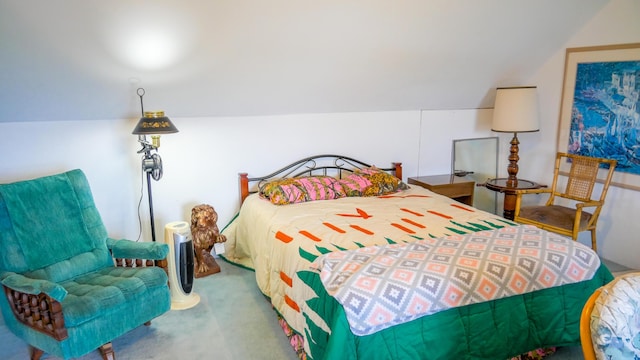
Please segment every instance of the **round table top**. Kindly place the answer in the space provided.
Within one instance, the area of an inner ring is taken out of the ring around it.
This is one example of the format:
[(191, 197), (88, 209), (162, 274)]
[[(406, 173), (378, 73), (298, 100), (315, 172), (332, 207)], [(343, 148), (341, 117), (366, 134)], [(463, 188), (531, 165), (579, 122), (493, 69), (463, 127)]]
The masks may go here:
[(539, 184), (528, 180), (521, 179), (517, 179), (517, 183), (516, 186), (507, 186), (507, 178), (488, 179), (484, 185), (489, 189), (495, 191), (505, 192), (511, 190), (516, 190), (535, 189), (543, 187)]

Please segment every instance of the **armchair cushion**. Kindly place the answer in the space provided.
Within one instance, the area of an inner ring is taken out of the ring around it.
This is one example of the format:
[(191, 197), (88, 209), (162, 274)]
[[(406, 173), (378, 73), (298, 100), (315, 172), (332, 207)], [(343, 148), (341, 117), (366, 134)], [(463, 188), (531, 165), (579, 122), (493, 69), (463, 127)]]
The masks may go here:
[[(111, 267), (87, 274), (61, 284), (68, 293), (66, 297), (61, 303), (64, 310), (65, 323), (67, 327), (74, 327), (99, 317), (109, 316), (130, 302), (146, 301), (148, 307), (155, 307), (154, 303), (149, 303), (150, 295), (159, 289), (166, 288), (168, 279), (163, 269), (156, 267), (128, 268), (120, 267)], [(129, 319), (123, 318), (118, 320), (125, 322)]]
[[(62, 282), (89, 272), (95, 271), (100, 268), (113, 266), (113, 261), (106, 247), (82, 253), (67, 259), (36, 270), (24, 272), (24, 275), (36, 279), (45, 279), (54, 282)], [(46, 251), (41, 254), (47, 254)]]

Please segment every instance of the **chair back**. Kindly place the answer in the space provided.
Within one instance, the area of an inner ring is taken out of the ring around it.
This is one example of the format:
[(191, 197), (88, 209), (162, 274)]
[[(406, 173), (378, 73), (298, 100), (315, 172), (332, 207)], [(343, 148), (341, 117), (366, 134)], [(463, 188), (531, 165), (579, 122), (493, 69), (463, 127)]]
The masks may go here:
[[(594, 187), (598, 180), (598, 176), (600, 169), (607, 169), (606, 177), (602, 180), (603, 186), (598, 201), (604, 201), (617, 163), (616, 160), (610, 159), (590, 157), (559, 152), (556, 156), (556, 161), (553, 184), (552, 187), (555, 195), (574, 200), (584, 202), (597, 199), (592, 199)], [(559, 192), (556, 188), (563, 161), (571, 164), (568, 173), (562, 175), (567, 175), (567, 181), (563, 192)]]
[(113, 266), (113, 262), (106, 246), (107, 233), (94, 202), (87, 179), (81, 170), (74, 170), (65, 173), (12, 183), (0, 185), (0, 271), (22, 273), (31, 277), (60, 282), (81, 274), (107, 266)]

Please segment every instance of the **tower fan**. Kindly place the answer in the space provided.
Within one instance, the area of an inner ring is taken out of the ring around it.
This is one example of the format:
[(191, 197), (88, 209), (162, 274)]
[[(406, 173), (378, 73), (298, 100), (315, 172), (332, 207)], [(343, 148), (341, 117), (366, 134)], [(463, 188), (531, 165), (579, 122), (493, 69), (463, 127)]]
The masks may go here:
[(194, 247), (189, 223), (182, 221), (168, 223), (165, 227), (165, 243), (169, 245), (168, 265), (169, 271), (169, 281), (171, 297), (171, 310), (177, 310), (188, 309), (198, 304), (200, 300), (199, 295), (193, 292), (194, 278)]

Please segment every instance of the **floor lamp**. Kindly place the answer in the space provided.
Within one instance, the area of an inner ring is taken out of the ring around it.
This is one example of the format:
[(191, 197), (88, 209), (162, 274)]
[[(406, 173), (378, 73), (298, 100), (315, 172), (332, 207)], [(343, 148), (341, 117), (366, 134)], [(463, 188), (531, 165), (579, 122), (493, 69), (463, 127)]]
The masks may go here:
[[(178, 133), (178, 130), (168, 117), (166, 117), (163, 111), (144, 112), (143, 97), (145, 93), (144, 88), (138, 88), (137, 93), (140, 98), (142, 116), (131, 134), (138, 135), (138, 141), (143, 147), (136, 153), (143, 154), (142, 161), (142, 171), (146, 173), (147, 189), (149, 206), (152, 241), (156, 242), (151, 185), (151, 179), (158, 181), (162, 177), (163, 171), (161, 158), (157, 151), (160, 146), (160, 134)], [(148, 142), (147, 135), (151, 137), (152, 142)]]

